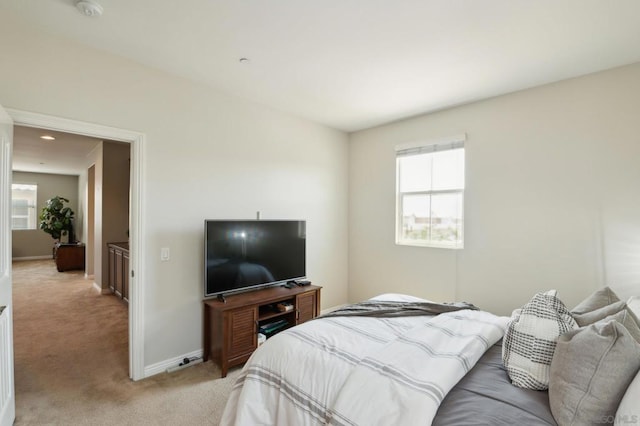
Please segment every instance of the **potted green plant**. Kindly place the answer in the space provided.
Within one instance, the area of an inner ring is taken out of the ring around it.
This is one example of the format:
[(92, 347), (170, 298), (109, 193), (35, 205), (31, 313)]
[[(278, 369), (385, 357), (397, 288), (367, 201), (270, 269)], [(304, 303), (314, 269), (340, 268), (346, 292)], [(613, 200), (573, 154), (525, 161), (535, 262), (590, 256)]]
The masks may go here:
[(64, 204), (70, 201), (64, 197), (56, 196), (47, 201), (40, 214), (40, 229), (51, 235), (54, 240), (59, 241), (63, 235), (69, 235), (69, 242), (73, 242), (73, 225), (74, 213), (72, 209)]

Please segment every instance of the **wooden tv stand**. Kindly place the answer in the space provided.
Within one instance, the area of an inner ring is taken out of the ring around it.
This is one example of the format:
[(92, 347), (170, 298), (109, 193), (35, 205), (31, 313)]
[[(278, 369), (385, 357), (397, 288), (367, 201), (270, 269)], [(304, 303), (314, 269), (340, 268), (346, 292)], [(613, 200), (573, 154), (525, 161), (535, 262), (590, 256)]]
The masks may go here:
[[(203, 359), (206, 363), (210, 356), (221, 368), (221, 377), (226, 377), (229, 368), (244, 363), (258, 346), (257, 338), (259, 327), (280, 320), (285, 320), (287, 324), (284, 329), (300, 324), (316, 317), (320, 311), (320, 293), (321, 287), (309, 285), (290, 289), (285, 287), (274, 287), (232, 295), (225, 296), (226, 303), (216, 299), (204, 300), (204, 348)], [(277, 310), (276, 305), (282, 302), (287, 302), (293, 305), (293, 310), (282, 312)]]

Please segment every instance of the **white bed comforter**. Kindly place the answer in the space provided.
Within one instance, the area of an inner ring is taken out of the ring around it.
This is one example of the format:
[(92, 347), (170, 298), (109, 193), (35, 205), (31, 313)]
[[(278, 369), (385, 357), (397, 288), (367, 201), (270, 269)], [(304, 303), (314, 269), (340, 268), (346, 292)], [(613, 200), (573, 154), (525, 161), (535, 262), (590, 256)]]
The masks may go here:
[(314, 320), (276, 335), (258, 349), (244, 367), (233, 389), (222, 417), (221, 425), (403, 425), (430, 424), (441, 402), (448, 392), (475, 364), (487, 349), (503, 337), (508, 319), (480, 311), (463, 310), (430, 317), (425, 316), (394, 318), (337, 317)]

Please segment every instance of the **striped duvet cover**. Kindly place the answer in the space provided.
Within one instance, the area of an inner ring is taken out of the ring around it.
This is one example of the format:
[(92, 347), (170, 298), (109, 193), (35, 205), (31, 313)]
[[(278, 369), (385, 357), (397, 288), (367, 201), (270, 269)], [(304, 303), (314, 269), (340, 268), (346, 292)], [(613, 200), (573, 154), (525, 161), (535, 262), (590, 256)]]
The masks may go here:
[(271, 338), (254, 353), (243, 369), (233, 389), (222, 417), (221, 425), (403, 425), (430, 424), (441, 402), (448, 392), (475, 364), (485, 351), (503, 337), (508, 318), (480, 311), (464, 310), (433, 316), (390, 318), (348, 317), (320, 318), (285, 331)]

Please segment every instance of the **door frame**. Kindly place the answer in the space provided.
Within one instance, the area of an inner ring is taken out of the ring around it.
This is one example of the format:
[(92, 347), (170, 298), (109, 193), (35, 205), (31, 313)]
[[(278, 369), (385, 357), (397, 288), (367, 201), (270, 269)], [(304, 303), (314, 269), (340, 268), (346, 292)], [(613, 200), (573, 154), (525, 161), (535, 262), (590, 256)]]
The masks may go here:
[(12, 269), (11, 256), (12, 235), (11, 230), (11, 180), (13, 121), (4, 108), (0, 104), (0, 227), (1, 231), (0, 236), (0, 304), (6, 304), (5, 310), (2, 314), (4, 324), (0, 325), (0, 426), (11, 426), (15, 419), (15, 393), (14, 370), (13, 337)]
[(143, 257), (145, 242), (145, 231), (142, 220), (144, 216), (144, 204), (143, 200), (144, 190), (144, 158), (146, 135), (139, 132), (59, 117), (13, 109), (5, 108), (8, 113), (14, 121), (14, 125), (39, 128), (129, 143), (131, 147), (131, 168), (130, 175), (131, 197), (130, 224), (129, 234), (130, 240), (130, 269), (128, 273), (130, 278), (129, 309), (129, 376), (133, 381), (144, 379), (144, 293), (143, 288), (145, 270)]

